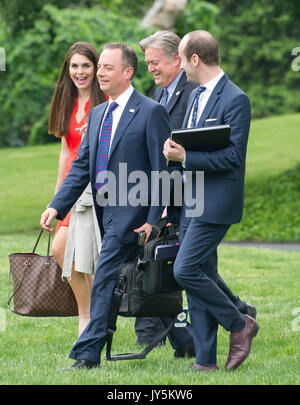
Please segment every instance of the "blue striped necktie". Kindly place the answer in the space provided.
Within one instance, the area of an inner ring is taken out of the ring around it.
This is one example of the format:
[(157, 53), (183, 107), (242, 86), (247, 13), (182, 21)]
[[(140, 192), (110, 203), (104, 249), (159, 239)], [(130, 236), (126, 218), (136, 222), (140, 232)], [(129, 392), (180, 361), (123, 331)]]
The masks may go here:
[[(118, 106), (117, 102), (112, 102), (109, 106), (108, 110), (105, 117), (103, 121), (101, 132), (100, 139), (98, 143), (98, 148), (96, 160), (95, 179), (95, 187), (97, 191), (107, 183), (107, 173), (108, 157), (109, 153), (113, 119), (112, 113)], [(97, 177), (102, 171), (101, 179), (102, 181), (97, 182)]]
[(200, 94), (206, 89), (205, 87), (200, 85), (197, 90), (196, 92), (193, 109), (192, 116), (192, 118), (191, 127), (194, 128), (196, 127), (197, 121), (198, 107)]
[(164, 87), (163, 95), (161, 99), (161, 105), (165, 107), (167, 105), (168, 99), (168, 90), (165, 88)]

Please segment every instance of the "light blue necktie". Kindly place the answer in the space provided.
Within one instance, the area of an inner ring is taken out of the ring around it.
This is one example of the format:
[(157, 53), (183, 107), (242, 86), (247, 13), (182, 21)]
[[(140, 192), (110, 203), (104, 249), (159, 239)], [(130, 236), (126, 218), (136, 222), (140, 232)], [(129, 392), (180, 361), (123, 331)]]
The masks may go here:
[(165, 87), (164, 89), (163, 96), (162, 95), (161, 101), (161, 105), (163, 105), (165, 107), (167, 105), (168, 99), (168, 91)]
[(200, 85), (197, 90), (196, 92), (193, 109), (192, 118), (191, 127), (194, 128), (196, 127), (197, 121), (198, 107), (200, 94), (206, 89), (205, 87)]

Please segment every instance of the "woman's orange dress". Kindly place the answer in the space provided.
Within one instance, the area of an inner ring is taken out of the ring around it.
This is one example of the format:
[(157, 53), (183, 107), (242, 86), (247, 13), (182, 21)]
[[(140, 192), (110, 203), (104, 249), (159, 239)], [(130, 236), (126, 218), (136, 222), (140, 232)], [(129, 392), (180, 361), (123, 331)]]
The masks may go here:
[[(64, 174), (63, 179), (64, 180), (71, 168), (73, 161), (77, 159), (77, 155), (81, 140), (82, 135), (75, 129), (82, 127), (85, 123), (84, 116), (80, 122), (77, 122), (76, 118), (76, 114), (78, 111), (78, 98), (76, 100), (71, 117), (68, 135), (66, 138), (66, 140), (69, 150), (69, 154)], [(61, 226), (69, 226), (70, 219), (71, 215), (71, 211), (70, 210), (66, 217), (62, 220), (58, 220), (56, 229), (55, 234), (57, 233)], [(87, 118), (89, 114), (90, 102), (90, 98), (86, 103), (84, 108)]]

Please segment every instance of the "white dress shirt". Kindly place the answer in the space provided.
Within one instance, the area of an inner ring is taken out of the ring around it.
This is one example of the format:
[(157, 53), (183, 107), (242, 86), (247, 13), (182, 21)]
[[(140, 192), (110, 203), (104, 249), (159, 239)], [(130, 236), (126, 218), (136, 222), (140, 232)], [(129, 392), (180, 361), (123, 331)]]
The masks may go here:
[[(218, 82), (224, 74), (223, 69), (217, 76), (208, 82), (202, 85), (206, 88), (200, 95), (198, 105), (197, 119), (196, 122), (198, 122), (200, 118), (209, 99), (209, 98)], [(192, 106), (190, 117), (189, 115), (188, 126), (186, 127), (190, 128), (191, 127), (192, 117), (193, 108)]]
[[(214, 78), (208, 82), (202, 85), (206, 88), (200, 95), (198, 105), (197, 119), (196, 122), (198, 123), (199, 120), (209, 99), (209, 98), (218, 82), (224, 74), (224, 70), (220, 70), (222, 71)], [(192, 119), (193, 113), (193, 107), (192, 105), (191, 111), (188, 122), (187, 128), (191, 128)], [(186, 157), (182, 163), (183, 168), (185, 168), (186, 164)], [(182, 180), (185, 182), (185, 179)]]
[[(131, 85), (115, 100), (111, 100), (113, 99), (109, 98), (108, 103), (108, 105), (104, 115), (105, 118), (109, 105), (114, 101), (118, 104), (118, 106), (112, 113), (113, 120), (112, 125), (112, 129), (110, 143), (110, 147), (111, 147), (114, 135), (120, 119), (126, 105), (134, 90), (133, 86)], [(102, 126), (101, 124), (100, 135), (101, 133)]]
[[(167, 105), (170, 100), (174, 92), (181, 77), (183, 73), (183, 71), (182, 69), (179, 73), (166, 89), (167, 89), (168, 93), (168, 96)], [(161, 99), (160, 102), (162, 101)], [(162, 97), (163, 99), (163, 96)]]

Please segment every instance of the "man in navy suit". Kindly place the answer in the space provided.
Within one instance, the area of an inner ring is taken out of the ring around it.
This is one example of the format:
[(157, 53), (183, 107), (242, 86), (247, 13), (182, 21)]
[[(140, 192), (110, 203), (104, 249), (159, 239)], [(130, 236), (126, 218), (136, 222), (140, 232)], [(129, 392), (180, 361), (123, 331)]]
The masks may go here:
[[(158, 103), (138, 93), (130, 84), (137, 66), (137, 57), (132, 49), (121, 43), (110, 43), (104, 47), (99, 59), (97, 75), (101, 88), (109, 97), (109, 101), (94, 108), (90, 114), (86, 133), (78, 152), (78, 156), (64, 182), (47, 209), (41, 216), (41, 226), (48, 231), (52, 229), (51, 222), (55, 217), (59, 219), (64, 218), (90, 181), (91, 182), (93, 197), (102, 238), (102, 246), (93, 284), (91, 299), (90, 322), (73, 346), (69, 356), (77, 361), (70, 368), (88, 368), (99, 367), (101, 352), (107, 340), (107, 327), (112, 295), (116, 282), (117, 274), (120, 264), (135, 259), (138, 252), (137, 234), (144, 230), (148, 238), (154, 224), (161, 218), (163, 206), (151, 206), (151, 198), (158, 201), (151, 188), (151, 172), (155, 171), (159, 172), (166, 169), (166, 162), (162, 152), (164, 143), (170, 134), (169, 118), (165, 109)], [(143, 173), (147, 181), (146, 188), (137, 189), (139, 185), (129, 180), (129, 175)], [(187, 340), (180, 343), (184, 347), (192, 338), (188, 335)]]
[[(183, 122), (187, 107), (188, 100), (191, 93), (200, 84), (187, 80), (185, 72), (181, 68), (181, 61), (178, 52), (178, 47), (181, 39), (174, 33), (170, 31), (157, 31), (157, 32), (142, 40), (139, 44), (145, 55), (145, 60), (148, 67), (148, 72), (152, 74), (156, 85), (160, 86), (154, 92), (153, 99), (164, 105), (170, 117), (171, 129), (182, 128)], [(137, 318), (135, 324), (135, 329), (137, 336), (137, 343), (142, 344), (150, 343), (153, 337), (163, 330), (164, 326), (159, 318), (151, 317), (145, 318)], [(218, 285), (233, 302), (242, 313), (247, 313), (255, 318), (256, 310), (252, 305), (240, 300), (238, 296), (235, 296), (220, 276), (218, 276)], [(175, 357), (185, 357), (193, 352), (186, 353), (186, 347), (183, 352), (178, 350), (174, 352)], [(215, 261), (215, 257), (211, 257), (211, 260)]]
[[(225, 369), (233, 370), (243, 363), (249, 353), (253, 337), (257, 334), (259, 326), (251, 316), (242, 314), (218, 286), (217, 248), (231, 225), (240, 221), (242, 217), (244, 196), (244, 184), (246, 153), (251, 117), (249, 98), (227, 77), (218, 64), (218, 44), (214, 37), (206, 31), (195, 31), (186, 35), (180, 42), (179, 51), (181, 67), (185, 70), (188, 80), (201, 84), (190, 95), (183, 127), (201, 127), (214, 125), (229, 124), (231, 128), (230, 146), (221, 150), (209, 152), (188, 151), (170, 139), (165, 142), (164, 153), (166, 159), (180, 162), (184, 171), (191, 171), (195, 177), (197, 171), (204, 171), (204, 213), (200, 216), (192, 216), (184, 203), (181, 211), (179, 235), (181, 245), (174, 266), (175, 277), (186, 292), (189, 306), (196, 353), (196, 361), (191, 367), (199, 371), (217, 370), (217, 335), (218, 323), (230, 332), (230, 347)], [(172, 209), (167, 212), (172, 220)], [(195, 178), (193, 176), (191, 182), (195, 187)]]

